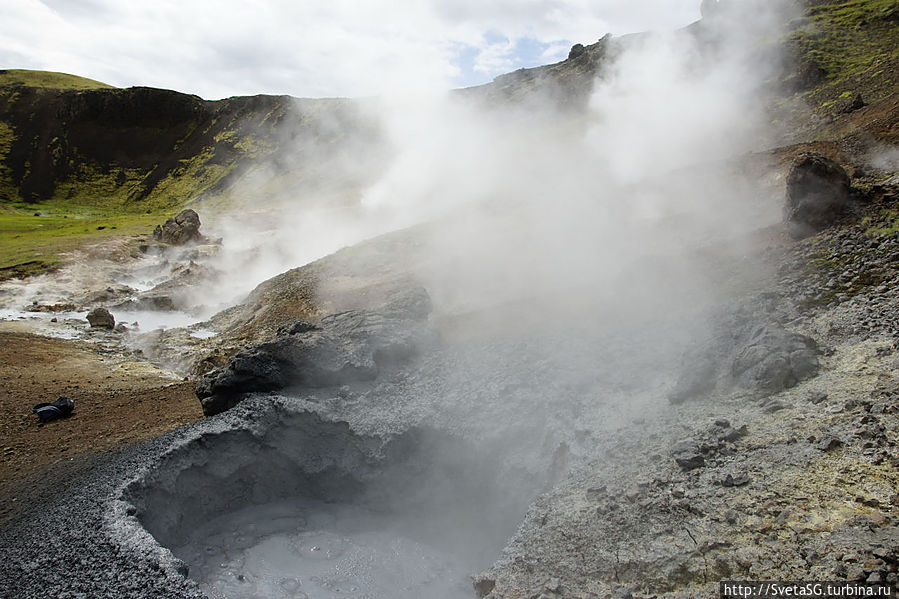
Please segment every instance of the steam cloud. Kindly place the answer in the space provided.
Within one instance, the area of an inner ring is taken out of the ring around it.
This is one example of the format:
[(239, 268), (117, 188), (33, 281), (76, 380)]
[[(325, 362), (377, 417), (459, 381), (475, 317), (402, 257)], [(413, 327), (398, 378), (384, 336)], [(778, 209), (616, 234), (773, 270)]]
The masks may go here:
[[(408, 95), (367, 102), (364, 119), (378, 119), (378, 132), (364, 141), (343, 140), (349, 151), (329, 161), (323, 188), (298, 191), (295, 186), (278, 187), (275, 169), (245, 180), (247, 197), (259, 196), (260, 181), (265, 181), (258, 222), (270, 221), (253, 230), (253, 213), (217, 223), (225, 238), (223, 270), (240, 274), (224, 282), (215, 296), (233, 298), (263, 279), (363, 239), (421, 223), (428, 223), (427, 248), (416, 260), (438, 307), (451, 312), (519, 301), (558, 306), (560, 301), (581, 314), (599, 304), (634, 315), (650, 310), (672, 310), (715, 292), (703, 275), (707, 265), (696, 261), (696, 251), (716, 244), (739, 253), (740, 238), (780, 219), (779, 198), (759, 182), (759, 174), (728, 160), (765, 147), (767, 137), (766, 92), (779, 62), (769, 49), (788, 19), (789, 4), (730, 0), (702, 22), (675, 33), (616, 37), (607, 42), (607, 59), (584, 110), (560, 107), (547, 84), (523, 102), (494, 105), (474, 94)], [(320, 150), (308, 137), (293, 145), (293, 155), (307, 159)]]

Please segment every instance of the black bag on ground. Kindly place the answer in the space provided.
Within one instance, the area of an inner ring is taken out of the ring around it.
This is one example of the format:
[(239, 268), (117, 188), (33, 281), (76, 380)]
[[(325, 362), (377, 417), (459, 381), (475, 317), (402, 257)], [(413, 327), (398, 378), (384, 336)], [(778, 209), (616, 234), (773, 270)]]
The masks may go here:
[(73, 400), (67, 397), (60, 397), (52, 403), (42, 403), (35, 406), (32, 411), (37, 414), (41, 422), (47, 422), (61, 418), (65, 418), (70, 416), (74, 408), (74, 404)]

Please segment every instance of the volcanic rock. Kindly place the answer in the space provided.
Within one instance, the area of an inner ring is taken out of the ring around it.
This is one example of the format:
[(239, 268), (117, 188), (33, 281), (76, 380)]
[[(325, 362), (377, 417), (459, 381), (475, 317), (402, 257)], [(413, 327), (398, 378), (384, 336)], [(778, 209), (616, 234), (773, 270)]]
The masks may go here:
[(105, 308), (100, 307), (92, 310), (88, 313), (86, 318), (90, 324), (91, 328), (100, 328), (113, 329), (115, 326), (115, 320), (112, 314)]
[(182, 245), (192, 241), (198, 241), (202, 239), (202, 235), (199, 233), (200, 221), (198, 214), (193, 209), (185, 209), (174, 218), (170, 218), (162, 225), (157, 225), (152, 236), (158, 241), (172, 245)]
[(585, 45), (578, 43), (573, 45), (569, 52), (568, 59), (571, 60), (576, 58), (582, 55), (586, 52)]
[(798, 382), (810, 378), (818, 372), (817, 345), (814, 340), (801, 334), (791, 333), (776, 325), (766, 325), (758, 328), (753, 332), (750, 338), (735, 354), (731, 363), (731, 373), (736, 384), (744, 388), (773, 393), (795, 386)]
[(697, 444), (690, 441), (683, 441), (674, 445), (671, 450), (671, 454), (675, 461), (682, 470), (687, 471), (705, 466), (705, 459), (700, 450)]
[(679, 404), (689, 399), (709, 394), (719, 386), (736, 387), (768, 395), (794, 386), (799, 382), (815, 376), (818, 370), (818, 347), (816, 342), (809, 337), (788, 331), (776, 323), (759, 324), (751, 321), (740, 325), (723, 324), (713, 339), (706, 339), (695, 349), (686, 353), (683, 359), (682, 372), (668, 398), (671, 403)]
[[(197, 393), (206, 415), (216, 414), (235, 406), (242, 398), (243, 394), (258, 391), (273, 391), (287, 388), (320, 388), (373, 380), (383, 371), (401, 365), (418, 353), (419, 348), (434, 335), (417, 311), (407, 313), (405, 319), (394, 311), (391, 304), (380, 311), (352, 310), (324, 317), (318, 325), (302, 322), (281, 329), (274, 339), (245, 349), (232, 356), (226, 365), (205, 375), (198, 385)], [(418, 298), (424, 290), (412, 290), (411, 295)], [(419, 310), (420, 302), (409, 302)]]
[(851, 188), (849, 175), (838, 163), (820, 154), (812, 153), (799, 158), (793, 165), (787, 179), (787, 199), (788, 221), (795, 237), (802, 238), (821, 230), (832, 224), (851, 207), (850, 192)]

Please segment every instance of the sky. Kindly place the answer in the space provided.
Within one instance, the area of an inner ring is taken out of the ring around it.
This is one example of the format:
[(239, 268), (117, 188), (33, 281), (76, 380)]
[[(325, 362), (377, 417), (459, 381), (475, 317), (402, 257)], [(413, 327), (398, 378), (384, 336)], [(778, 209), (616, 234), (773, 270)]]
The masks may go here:
[(299, 97), (360, 97), (414, 89), (446, 89), (487, 83), (498, 74), (564, 59), (573, 43), (592, 44), (604, 35), (681, 27), (699, 18), (700, 0), (216, 0), (0, 0), (0, 68), (20, 68), (59, 71), (96, 79), (120, 87), (142, 85), (173, 89), (210, 99), (253, 94), (287, 94)]

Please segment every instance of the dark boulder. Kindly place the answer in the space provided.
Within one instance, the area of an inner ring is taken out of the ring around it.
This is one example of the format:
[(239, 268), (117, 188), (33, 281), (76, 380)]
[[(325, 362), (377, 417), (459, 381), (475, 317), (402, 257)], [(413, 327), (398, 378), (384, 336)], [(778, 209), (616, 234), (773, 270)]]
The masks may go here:
[(832, 224), (851, 208), (851, 187), (849, 175), (838, 163), (820, 154), (813, 153), (802, 156), (794, 163), (787, 178), (787, 217), (793, 235), (798, 238), (807, 236), (823, 229)]
[(92, 310), (88, 313), (86, 317), (92, 328), (100, 328), (113, 329), (115, 326), (115, 320), (112, 314), (105, 308), (100, 307)]
[(568, 56), (568, 60), (572, 60), (577, 58), (585, 53), (586, 49), (584, 45), (580, 43), (576, 43), (571, 48)]
[(182, 245), (192, 241), (201, 241), (204, 237), (199, 233), (200, 221), (198, 214), (193, 209), (185, 209), (174, 218), (170, 218), (162, 225), (158, 225), (155, 229), (153, 235), (154, 239), (163, 243), (174, 245)]
[(416, 354), (433, 335), (420, 312), (421, 306), (420, 293), (413, 292), (407, 305), (414, 311), (401, 315), (394, 312), (399, 302), (378, 311), (354, 310), (327, 316), (317, 324), (301, 321), (292, 326), (282, 327), (274, 339), (245, 349), (232, 356), (226, 365), (205, 375), (199, 383), (196, 392), (206, 415), (218, 414), (238, 404), (246, 393), (287, 389), (314, 389), (374, 380), (385, 371), (401, 366)]
[(840, 109), (840, 113), (849, 113), (854, 112), (863, 108), (867, 105), (860, 93), (856, 93), (852, 98), (852, 99), (842, 105)]

